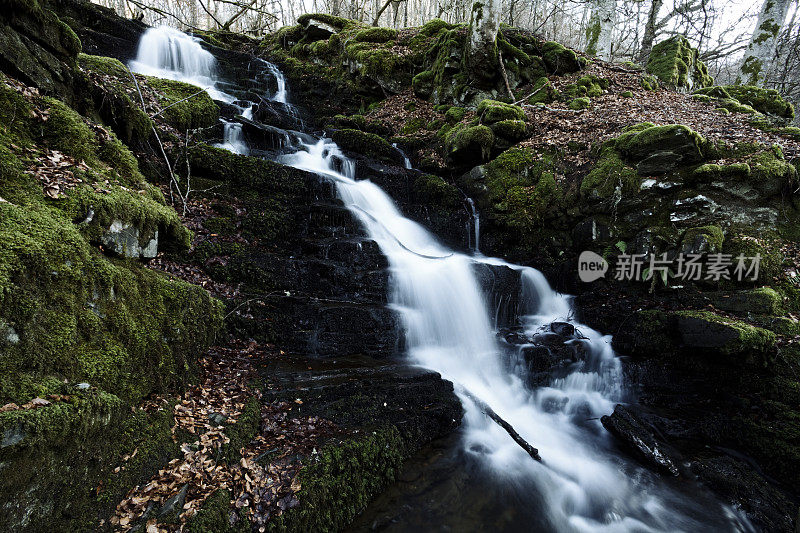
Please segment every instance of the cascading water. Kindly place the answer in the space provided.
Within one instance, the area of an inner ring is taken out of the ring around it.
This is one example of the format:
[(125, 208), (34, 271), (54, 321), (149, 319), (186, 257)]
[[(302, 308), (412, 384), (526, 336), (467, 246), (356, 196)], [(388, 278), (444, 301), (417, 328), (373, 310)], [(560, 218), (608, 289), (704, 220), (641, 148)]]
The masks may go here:
[[(518, 270), (522, 281), (521, 322), (528, 337), (541, 332), (554, 321), (572, 321), (570, 298), (553, 291), (540, 271), (477, 255), (469, 256), (449, 250), (420, 225), (404, 217), (389, 196), (370, 180), (355, 180), (355, 166), (330, 139), (311, 139), (308, 135), (294, 133), (286, 136), (296, 148), (278, 159), (286, 164), (318, 174), (335, 182), (339, 196), (388, 258), (391, 272), (390, 304), (402, 317), (410, 361), (436, 371), (453, 382), (466, 408), (463, 443), (466, 456), (487, 468), (508, 487), (524, 487), (516, 499), (536, 509), (536, 524), (524, 523), (524, 529), (543, 531), (743, 531), (751, 528), (730, 509), (705, 496), (697, 502), (681, 494), (665, 480), (619, 456), (598, 420), (623, 398), (621, 366), (610, 347), (610, 337), (575, 323), (582, 335), (571, 342), (582, 343), (586, 356), (547, 386), (532, 390), (526, 385), (523, 365), (513, 363), (520, 355), (498, 341), (474, 268), (481, 263)], [(153, 56), (152, 65), (184, 71), (179, 75), (187, 80), (196, 74), (186, 66), (205, 65), (213, 78), (213, 65), (199, 46), (189, 46), (167, 30), (157, 29), (165, 35), (145, 34), (137, 63)], [(467, 398), (465, 391), (481, 399), (538, 449), (544, 463), (534, 462), (506, 433)], [(273, 65), (266, 64), (278, 81), (278, 90), (271, 99), (286, 106), (290, 116), (296, 111), (286, 102), (288, 94), (283, 76)], [(143, 53), (146, 39), (165, 48), (157, 53)], [(479, 227), (475, 213), (475, 252), (478, 246)]]

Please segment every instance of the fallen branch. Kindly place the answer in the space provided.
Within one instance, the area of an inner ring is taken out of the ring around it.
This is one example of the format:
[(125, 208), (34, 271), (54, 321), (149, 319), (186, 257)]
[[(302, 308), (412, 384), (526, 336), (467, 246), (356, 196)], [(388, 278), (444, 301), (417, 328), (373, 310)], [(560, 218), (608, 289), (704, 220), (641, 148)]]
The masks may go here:
[(521, 437), (511, 425), (503, 419), (490, 407), (484, 402), (468, 391), (462, 388), (461, 392), (471, 401), (487, 416), (495, 422), (507, 432), (511, 437), (530, 457), (539, 462), (543, 462), (537, 449)]
[(514, 101), (514, 105), (518, 105), (522, 102), (529, 99), (530, 98), (535, 95), (546, 87), (547, 87), (547, 83), (545, 83), (538, 89), (537, 89), (528, 95), (519, 100), (515, 102)]

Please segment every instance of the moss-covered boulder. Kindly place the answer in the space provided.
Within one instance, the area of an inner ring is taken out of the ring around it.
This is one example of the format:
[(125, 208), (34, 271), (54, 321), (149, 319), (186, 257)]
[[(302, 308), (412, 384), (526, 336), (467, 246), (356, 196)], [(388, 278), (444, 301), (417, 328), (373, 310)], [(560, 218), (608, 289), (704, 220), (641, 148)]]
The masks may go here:
[(581, 76), (574, 84), (567, 85), (562, 91), (563, 95), (570, 98), (587, 97), (595, 97), (603, 94), (610, 84), (609, 80), (593, 75)]
[(572, 50), (566, 48), (559, 43), (552, 41), (548, 41), (542, 47), (542, 57), (549, 72), (556, 74), (566, 74), (580, 70), (582, 63), (576, 53)]
[(332, 140), (342, 149), (386, 162), (395, 163), (403, 163), (403, 157), (396, 148), (395, 148), (387, 141), (378, 135), (357, 130), (349, 129), (342, 129), (334, 132), (331, 136)]
[(682, 166), (694, 164), (703, 160), (703, 147), (706, 141), (701, 136), (686, 126), (674, 124), (673, 125), (655, 126), (646, 127), (640, 131), (633, 130), (625, 133), (617, 139), (615, 147), (629, 161), (636, 164), (637, 172), (641, 175), (655, 175), (664, 174)]
[(647, 72), (656, 76), (663, 82), (673, 87), (684, 90), (692, 90), (713, 85), (713, 79), (709, 76), (707, 66), (698, 58), (698, 51), (692, 47), (686, 38), (682, 36), (674, 36), (655, 45), (652, 50), (646, 68)]
[(457, 124), (446, 135), (445, 149), (447, 162), (457, 167), (467, 167), (489, 159), (493, 147), (495, 143), (495, 137), (492, 129), (485, 125), (469, 126), (462, 124)]
[(795, 113), (793, 105), (787, 101), (775, 89), (765, 89), (760, 87), (752, 86), (728, 85), (723, 88), (731, 97), (737, 100), (741, 103), (749, 106), (759, 112), (790, 120), (794, 119)]
[(685, 231), (681, 245), (681, 253), (688, 254), (717, 253), (721, 251), (724, 239), (724, 232), (719, 226), (711, 225), (700, 227), (690, 228)]
[(723, 292), (709, 295), (715, 307), (722, 310), (745, 315), (751, 314), (776, 316), (781, 314), (783, 310), (783, 297), (775, 290), (769, 287), (761, 287), (755, 289)]
[(481, 123), (488, 125), (507, 120), (524, 120), (525, 116), (523, 109), (520, 107), (512, 104), (508, 104), (494, 100), (487, 99), (480, 102), (477, 108), (477, 113), (480, 118)]
[(601, 150), (599, 159), (583, 179), (580, 186), (581, 195), (585, 198), (594, 199), (601, 199), (624, 195), (628, 196), (639, 191), (641, 181), (634, 168), (626, 164), (613, 147), (606, 147)]

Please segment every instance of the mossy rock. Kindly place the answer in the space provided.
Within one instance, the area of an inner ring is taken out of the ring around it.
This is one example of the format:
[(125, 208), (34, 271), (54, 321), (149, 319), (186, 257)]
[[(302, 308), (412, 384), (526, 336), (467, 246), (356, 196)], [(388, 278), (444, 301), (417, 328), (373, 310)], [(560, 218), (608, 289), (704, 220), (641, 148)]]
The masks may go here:
[(167, 122), (181, 132), (188, 130), (212, 126), (219, 122), (219, 109), (209, 95), (199, 87), (186, 83), (178, 81), (152, 77), (147, 77), (147, 83), (158, 95), (160, 105), (165, 109), (162, 115)]
[(752, 115), (756, 114), (758, 112), (755, 109), (748, 105), (743, 104), (739, 101), (730, 97), (729, 99), (721, 99), (716, 101), (714, 104), (720, 106), (716, 109), (723, 109), (728, 111), (732, 113), (740, 113)]
[(798, 176), (798, 170), (785, 159), (781, 149), (777, 144), (756, 154), (747, 159), (752, 171), (750, 178), (751, 183), (766, 197), (776, 196), (796, 184)]
[(500, 121), (511, 120), (524, 120), (525, 114), (522, 108), (516, 105), (503, 103), (496, 100), (487, 99), (480, 102), (477, 108), (477, 114), (480, 118), (482, 124), (490, 125)]
[(426, 205), (433, 205), (451, 207), (458, 207), (462, 205), (463, 195), (454, 185), (447, 183), (442, 177), (426, 174), (422, 174), (414, 181), (414, 190), (417, 197), (417, 201)]
[(496, 137), (501, 138), (508, 141), (513, 144), (527, 137), (527, 126), (524, 120), (503, 120), (490, 125), (490, 127)]
[(722, 250), (724, 239), (724, 233), (721, 227), (713, 225), (697, 227), (687, 229), (684, 234), (681, 245), (681, 252), (685, 254), (718, 253)]
[(80, 54), (78, 58), (80, 67), (86, 71), (98, 73), (104, 76), (102, 84), (93, 85), (91, 91), (92, 100), (97, 111), (105, 123), (109, 124), (120, 137), (126, 142), (145, 140), (151, 135), (153, 122), (140, 106), (129, 93), (134, 91), (129, 73), (123, 64), (116, 59), (112, 58)]
[(449, 125), (453, 125), (461, 121), (464, 117), (466, 113), (466, 109), (462, 107), (456, 106), (450, 106), (445, 113), (445, 119)]
[(629, 161), (636, 163), (637, 171), (641, 175), (655, 175), (667, 173), (679, 167), (698, 163), (704, 159), (703, 149), (706, 143), (703, 137), (686, 126), (673, 124), (672, 125), (654, 126), (637, 131), (628, 131), (618, 138), (615, 145), (617, 150)]
[(601, 151), (599, 159), (581, 182), (580, 191), (582, 196), (586, 198), (597, 199), (609, 198), (616, 195), (625, 196), (635, 195), (640, 190), (641, 180), (636, 171), (625, 163), (618, 152), (612, 147), (607, 147)]
[(380, 43), (384, 43), (395, 40), (398, 34), (397, 30), (390, 28), (377, 27), (367, 28), (356, 33), (355, 40), (359, 42)]
[(578, 97), (580, 98), (575, 98), (569, 101), (568, 108), (574, 110), (582, 110), (587, 109), (591, 107), (591, 102), (589, 98), (585, 97)]
[(566, 48), (559, 43), (552, 41), (548, 41), (542, 47), (542, 57), (549, 72), (556, 74), (566, 74), (579, 71), (582, 66), (582, 62), (575, 52)]
[(91, 160), (95, 157), (98, 146), (98, 141), (96, 135), (88, 125), (86, 120), (71, 108), (59, 100), (49, 97), (44, 97), (41, 102), (48, 107), (49, 118), (43, 125), (44, 138), (51, 147), (73, 157), (78, 160)]
[(632, 98), (634, 97), (634, 93), (631, 91), (622, 91), (624, 92), (620, 93), (620, 96), (624, 98)]
[(458, 166), (469, 166), (478, 162), (488, 160), (495, 142), (494, 132), (486, 125), (466, 126), (462, 124), (458, 124), (447, 132), (445, 141), (447, 158), (449, 163)]
[(527, 104), (548, 104), (558, 99), (560, 95), (558, 91), (553, 86), (547, 77), (542, 76), (533, 83), (533, 87), (534, 93), (527, 100)]
[(741, 362), (755, 363), (764, 366), (774, 355), (776, 336), (770, 331), (706, 311), (678, 311), (673, 313), (676, 319), (676, 328), (684, 349), (697, 350), (708, 350), (724, 356), (735, 356), (740, 359), (731, 360), (732, 363)]
[(722, 87), (731, 97), (759, 112), (776, 116), (789, 120), (793, 119), (795, 114), (793, 105), (787, 101), (775, 89), (766, 89), (754, 86), (738, 85), (729, 85)]
[(722, 252), (731, 255), (735, 263), (737, 257), (751, 258), (760, 257), (758, 276), (756, 280), (744, 280), (751, 283), (770, 284), (780, 274), (783, 261), (783, 256), (780, 250), (781, 242), (776, 236), (767, 232), (763, 232), (758, 236), (750, 234), (747, 227), (734, 227), (729, 230), (729, 237), (725, 240)]
[(775, 315), (780, 315), (783, 311), (783, 298), (778, 292), (771, 288), (767, 287), (755, 288), (757, 289), (727, 292), (717, 294), (709, 295), (715, 307), (722, 310), (740, 314)]
[(640, 80), (640, 86), (644, 89), (648, 91), (655, 91), (660, 88), (659, 79), (653, 75), (643, 74)]
[(704, 87), (693, 91), (692, 95), (705, 96), (707, 100), (708, 98), (724, 99), (728, 99), (732, 98), (730, 93), (726, 89), (724, 86), (712, 86), (710, 87)]
[(749, 164), (745, 163), (736, 163), (725, 165), (707, 163), (701, 165), (693, 170), (687, 177), (686, 181), (693, 183), (710, 183), (714, 181), (747, 181), (751, 174), (751, 169)]
[(655, 45), (651, 51), (646, 68), (647, 72), (654, 75), (665, 83), (677, 88), (688, 90), (692, 90), (713, 85), (713, 79), (709, 76), (707, 67), (698, 57), (698, 51), (691, 46), (686, 38), (682, 36), (674, 36)]
[(314, 13), (310, 14), (302, 14), (297, 19), (298, 24), (304, 27), (308, 27), (309, 23), (314, 22), (320, 22), (330, 26), (338, 30), (344, 29), (357, 23), (356, 21), (332, 15), (321, 13)]
[(563, 95), (570, 98), (587, 97), (594, 97), (602, 95), (608, 87), (610, 83), (607, 79), (598, 77), (594, 75), (587, 75), (579, 78), (575, 84), (570, 84), (563, 89)]
[[(342, 149), (387, 162), (396, 163), (403, 163), (402, 155), (387, 141), (378, 135), (373, 134), (351, 129), (342, 129), (334, 132), (331, 136), (332, 140)], [(425, 125), (420, 123), (418, 129)]]

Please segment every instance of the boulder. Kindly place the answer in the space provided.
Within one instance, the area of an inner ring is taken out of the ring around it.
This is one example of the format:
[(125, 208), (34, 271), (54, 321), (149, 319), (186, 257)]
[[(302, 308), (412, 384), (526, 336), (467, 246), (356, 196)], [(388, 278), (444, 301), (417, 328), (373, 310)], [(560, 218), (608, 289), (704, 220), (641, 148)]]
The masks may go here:
[(687, 90), (692, 90), (713, 85), (713, 78), (709, 76), (707, 66), (698, 58), (698, 51), (691, 46), (685, 37), (678, 35), (656, 44), (651, 51), (646, 67), (646, 71), (658, 77), (661, 81), (678, 89)]
[(114, 220), (101, 237), (101, 242), (107, 251), (119, 256), (127, 258), (141, 258), (151, 259), (157, 256), (158, 248), (158, 230), (155, 231), (152, 237), (144, 240), (144, 245), (140, 244), (140, 233), (138, 228), (131, 224), (118, 220)]
[(674, 124), (670, 125), (646, 127), (639, 131), (629, 131), (618, 138), (616, 147), (628, 161), (636, 164), (636, 168), (639, 175), (656, 175), (665, 174), (681, 166), (695, 164), (703, 160), (703, 147), (705, 140), (698, 134), (686, 126)]

